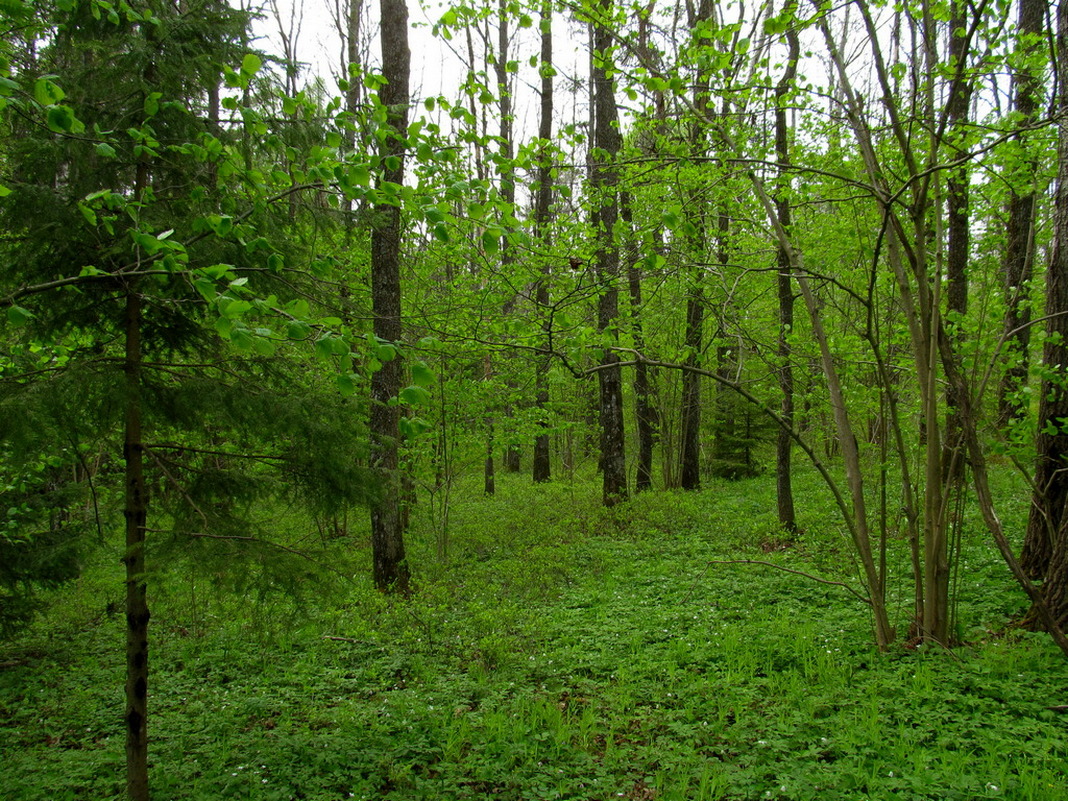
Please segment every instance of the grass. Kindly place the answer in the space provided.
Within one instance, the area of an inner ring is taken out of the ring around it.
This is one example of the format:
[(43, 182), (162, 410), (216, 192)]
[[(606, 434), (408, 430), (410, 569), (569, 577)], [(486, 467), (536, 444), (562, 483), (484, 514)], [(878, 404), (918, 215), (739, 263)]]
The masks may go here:
[[(717, 484), (699, 494), (655, 493), (612, 511), (601, 510), (593, 482), (532, 488), (523, 478), (504, 476), (493, 499), (461, 486), (452, 513), (453, 552), (447, 565), (436, 560), (429, 522), (417, 512), (410, 546), (420, 589), (411, 601), (382, 598), (366, 582), (367, 549), (347, 541), (333, 543), (332, 565), (355, 577), (340, 591), (298, 609), (281, 597), (254, 604), (172, 572), (156, 575), (151, 718), (153, 789), (156, 799), (705, 799), (712, 801), (751, 799), (1063, 799), (1068, 771), (1068, 718), (1047, 708), (1067, 702), (1068, 664), (1043, 636), (1000, 629), (1024, 602), (976, 526), (965, 527), (957, 627), (968, 644), (955, 649), (872, 650), (867, 610), (841, 589), (761, 566), (715, 564), (720, 560), (752, 557), (837, 579), (850, 576), (841, 534), (817, 485), (799, 481), (805, 534), (793, 548), (767, 553), (762, 546), (775, 533), (774, 505), (766, 479)], [(102, 557), (77, 585), (57, 594), (50, 614), (0, 655), (0, 735), (4, 796), (15, 801), (120, 798), (123, 787), (121, 615), (107, 614), (106, 604), (122, 591), (118, 567)], [(909, 615), (907, 575), (894, 610), (903, 625)]]

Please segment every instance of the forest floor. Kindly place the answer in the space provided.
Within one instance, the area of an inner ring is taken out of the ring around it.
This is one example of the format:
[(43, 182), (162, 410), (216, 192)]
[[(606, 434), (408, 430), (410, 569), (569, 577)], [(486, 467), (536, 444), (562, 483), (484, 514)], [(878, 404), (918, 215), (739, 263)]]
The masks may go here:
[[(798, 481), (803, 534), (790, 544), (777, 538), (772, 483), (767, 476), (734, 483), (716, 482), (700, 493), (649, 493), (611, 512), (598, 508), (599, 485), (592, 479), (531, 487), (526, 477), (502, 476), (494, 498), (457, 486), (450, 504), (450, 559), (438, 558), (434, 533), (442, 522), (425, 502), (414, 510), (410, 552), (419, 590), (409, 601), (373, 593), (366, 576), (370, 558), (361, 536), (327, 542), (331, 567), (354, 578), (305, 595), (299, 604), (279, 595), (236, 594), (172, 567), (152, 573), (151, 771), (155, 799), (590, 799), (729, 799), (1050, 799), (1068, 798), (1068, 716), (1048, 709), (1068, 702), (1068, 664), (1046, 637), (1007, 626), (1026, 606), (976, 520), (969, 518), (961, 537), (955, 629), (963, 644), (951, 650), (898, 644), (885, 654), (873, 649), (867, 608), (843, 588), (766, 566), (722, 562), (756, 559), (857, 587), (840, 525), (812, 476)], [(121, 574), (114, 549), (98, 555), (77, 584), (56, 593), (51, 609), (23, 637), (0, 648), (0, 795), (11, 801), (120, 799), (123, 787)], [(907, 629), (912, 593), (903, 540), (890, 542), (891, 600), (899, 631)]]

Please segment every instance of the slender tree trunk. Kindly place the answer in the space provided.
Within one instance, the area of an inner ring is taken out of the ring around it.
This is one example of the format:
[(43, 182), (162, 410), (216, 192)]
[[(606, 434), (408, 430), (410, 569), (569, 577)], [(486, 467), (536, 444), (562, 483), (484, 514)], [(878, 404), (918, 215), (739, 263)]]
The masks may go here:
[[(680, 485), (683, 489), (698, 490), (700, 486), (701, 376), (695, 371), (684, 371), (682, 375), (682, 388), (680, 426)], [(686, 307), (686, 323), (684, 337), (686, 352), (685, 364), (690, 367), (699, 367), (703, 346), (704, 294), (700, 275), (693, 275), (688, 293)]]
[[(633, 388), (635, 399), (635, 414), (638, 437), (635, 492), (641, 492), (652, 488), (653, 453), (656, 439), (657, 414), (653, 401), (649, 366), (640, 358), (634, 368)], [(642, 321), (642, 275), (639, 261), (632, 255), (628, 263), (628, 286), (631, 311), (631, 332), (635, 349), (644, 357), (646, 346)], [(633, 234), (631, 202), (629, 193), (621, 191), (620, 198), (621, 215), (629, 233)]]
[(149, 797), (147, 720), (148, 656), (148, 627), (150, 618), (145, 577), (145, 537), (147, 521), (148, 494), (143, 462), (141, 375), (141, 298), (135, 285), (127, 291), (125, 315), (125, 359), (124, 363), (126, 398), (124, 444), (125, 501), (124, 506), (125, 530), (126, 615), (127, 627), (126, 650), (127, 663), (125, 696), (127, 796), (131, 801), (146, 801)]
[[(603, 20), (594, 26), (594, 50), (598, 54), (591, 75), (594, 97), (594, 144), (599, 153), (595, 153), (593, 161), (593, 187), (597, 205), (596, 220), (597, 251), (596, 256), (596, 271), (601, 293), (598, 308), (598, 330), (617, 336), (619, 261), (618, 247), (613, 237), (618, 214), (616, 160), (621, 144), (613, 85), (609, 72), (613, 39)], [(601, 464), (603, 472), (603, 501), (607, 507), (627, 498), (622, 380), (618, 354), (607, 350), (601, 363), (606, 366), (598, 372), (600, 394)], [(601, 0), (600, 9), (605, 18), (611, 17), (611, 0)]]
[[(508, 20), (508, 0), (498, 0), (498, 46), (495, 64), (495, 70), (498, 87), (500, 114), (500, 170), (501, 178), (500, 189), (501, 197), (510, 210), (515, 204), (515, 185), (512, 100), (510, 93), (507, 66), (510, 49), (510, 40)], [(502, 462), (505, 471), (509, 473), (519, 473), (521, 468), (521, 454), (518, 445), (510, 439), (505, 443)], [(501, 274), (510, 275), (515, 259), (514, 249), (508, 235), (503, 235), (500, 242)], [(517, 397), (519, 390), (518, 385), (509, 370), (506, 380), (508, 399), (503, 410), (504, 419), (509, 420), (513, 417), (512, 398)], [(505, 303), (502, 311), (505, 319), (515, 313), (516, 297), (511, 297)]]
[[(1006, 304), (1004, 330), (1012, 362), (1003, 377), (999, 397), (999, 422), (1003, 425), (1023, 412), (1013, 394), (1026, 382), (1029, 370), (1030, 320), (1030, 281), (1033, 275), (1034, 245), (1034, 222), (1038, 165), (1028, 154), (1010, 173), (1010, 197), (1007, 212), (1006, 246), (1003, 273), (1004, 290)], [(1013, 74), (1014, 104), (1021, 128), (1032, 125), (1037, 119), (1040, 96), (1041, 74), (1027, 64)], [(1022, 39), (1022, 51), (1029, 59), (1036, 49), (1044, 47), (1042, 40), (1047, 3), (1042, 0), (1019, 0), (1018, 34)], [(1026, 144), (1027, 134), (1022, 132), (1016, 135), (1019, 142)]]
[[(394, 401), (402, 387), (403, 365), (399, 355), (383, 364), (371, 380), (371, 464), (381, 484), (380, 493), (371, 506), (373, 572), (376, 586), (380, 591), (408, 593), (410, 574), (405, 555), (399, 458), (399, 408)], [(405, 0), (380, 0), (383, 73), (387, 83), (380, 89), (380, 98), (387, 111), (391, 135), (383, 146), (383, 181), (403, 183), (409, 96), (410, 54), (408, 44), (408, 14)], [(402, 338), (400, 265), (401, 253), (400, 208), (394, 205), (381, 204), (376, 208), (371, 240), (371, 270), (373, 326), (375, 336), (386, 342), (399, 344)]]
[[(129, 801), (149, 801), (148, 749), (149, 609), (147, 599), (145, 552), (149, 496), (144, 470), (144, 445), (142, 425), (142, 300), (137, 280), (133, 278), (126, 288), (124, 319), (124, 348), (125, 410), (123, 447), (124, 473), (125, 566), (126, 658), (127, 662), (125, 687), (126, 765), (127, 795)], [(141, 201), (150, 187), (150, 159), (143, 155), (137, 162), (134, 184), (135, 196)], [(143, 74), (145, 87), (155, 82), (155, 65), (150, 61)], [(154, 45), (154, 34), (150, 31), (147, 37), (149, 43)]]
[[(548, 0), (541, 7), (541, 86), (539, 136), (542, 148), (538, 165), (538, 182), (535, 199), (534, 219), (535, 235), (546, 251), (549, 237), (549, 217), (552, 198), (551, 151), (553, 105), (552, 40), (552, 2)], [(534, 482), (545, 482), (551, 478), (551, 465), (547, 421), (549, 397), (548, 378), (551, 357), (545, 356), (537, 360), (535, 367), (535, 402), (539, 412), (540, 433), (535, 438), (532, 470)], [(535, 298), (538, 312), (543, 315), (543, 334), (547, 348), (550, 342), (549, 291), (550, 264), (546, 263), (536, 287)]]
[[(947, 308), (952, 323), (960, 326), (968, 307), (968, 295), (967, 268), (970, 238), (969, 209), (969, 190), (970, 170), (965, 163), (949, 172), (947, 183), (947, 215), (948, 231), (947, 254)], [(971, 82), (964, 77), (968, 55), (966, 38), (960, 33), (968, 22), (962, 2), (953, 2), (949, 27), (949, 55), (951, 63), (957, 65), (954, 78), (950, 83), (947, 110), (953, 157), (962, 152), (971, 96)], [(949, 386), (946, 393), (947, 405), (944, 469), (947, 481), (958, 488), (964, 476), (964, 458), (959, 417), (956, 411), (961, 402), (955, 396), (953, 387)], [(958, 327), (954, 342), (963, 342), (963, 333)]]
[[(777, 251), (777, 286), (779, 321), (777, 352), (779, 363), (777, 374), (782, 399), (780, 412), (784, 425), (777, 430), (776, 447), (776, 483), (778, 520), (783, 530), (790, 534), (796, 533), (797, 527), (792, 487), (792, 437), (787, 429), (793, 427), (794, 413), (794, 380), (791, 362), (792, 355), (790, 342), (794, 321), (794, 291), (789, 252), (783, 243), (779, 243)], [(774, 200), (780, 223), (789, 237), (792, 227), (792, 216), (789, 194), (790, 184), (789, 171), (791, 167), (786, 101), (795, 80), (800, 47), (797, 33), (792, 24), (786, 30), (788, 52), (786, 68), (776, 88), (775, 131), (777, 164), (779, 172), (779, 190)], [(787, 0), (784, 9), (796, 9), (796, 0)]]
[[(689, 255), (696, 263), (689, 271), (686, 302), (686, 319), (684, 331), (685, 365), (692, 368), (699, 368), (704, 347), (703, 339), (705, 308), (704, 285), (704, 268), (699, 264), (705, 260), (705, 215), (700, 211), (705, 204), (695, 191), (690, 198), (696, 217), (694, 234), (687, 240)], [(680, 485), (683, 489), (696, 490), (700, 488), (700, 442), (702, 410), (700, 374), (694, 370), (685, 370), (681, 376), (682, 383), (680, 413)], [(707, 70), (698, 70), (694, 87), (694, 107), (703, 116), (710, 116), (709, 91), (709, 75)], [(689, 143), (693, 154), (698, 157), (706, 156), (705, 120), (694, 120)], [(708, 0), (701, 0), (695, 12), (689, 14), (690, 27), (711, 20), (713, 4)]]

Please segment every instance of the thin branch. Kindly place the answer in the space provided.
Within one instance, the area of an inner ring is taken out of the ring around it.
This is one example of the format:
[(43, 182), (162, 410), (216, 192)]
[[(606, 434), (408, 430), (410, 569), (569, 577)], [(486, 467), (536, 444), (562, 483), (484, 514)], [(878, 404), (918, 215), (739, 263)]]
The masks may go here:
[(788, 573), (801, 576), (823, 584), (841, 587), (862, 602), (868, 605), (872, 605), (871, 600), (858, 592), (847, 584), (843, 582), (826, 579), (798, 570), (786, 567), (772, 562), (760, 560), (741, 559), (737, 560), (711, 560), (708, 564), (738, 564), (761, 565), (773, 568)]

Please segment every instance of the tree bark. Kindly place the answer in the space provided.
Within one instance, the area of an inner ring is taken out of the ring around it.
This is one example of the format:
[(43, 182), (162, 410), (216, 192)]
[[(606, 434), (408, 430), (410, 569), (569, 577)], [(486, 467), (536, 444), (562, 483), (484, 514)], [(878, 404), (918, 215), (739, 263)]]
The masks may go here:
[[(1042, 359), (1044, 374), (1041, 386), (1036, 447), (1035, 485), (1026, 535), (1020, 558), (1022, 568), (1030, 578), (1045, 578), (1047, 598), (1059, 597), (1063, 602), (1068, 579), (1064, 564), (1066, 557), (1058, 552), (1068, 548), (1065, 507), (1068, 502), (1068, 474), (1064, 467), (1068, 454), (1068, 437), (1059, 421), (1068, 416), (1068, 389), (1065, 385), (1065, 369), (1068, 365), (1068, 119), (1068, 94), (1064, 82), (1068, 77), (1068, 33), (1065, 29), (1068, 10), (1063, 2), (1058, 4), (1056, 40), (1058, 86), (1061, 92), (1057, 100), (1058, 137), (1058, 167), (1054, 191), (1053, 236), (1051, 255), (1046, 277), (1046, 335)], [(1021, 29), (1023, 29), (1024, 5), (1034, 14), (1033, 0), (1021, 0)], [(1067, 623), (1061, 611), (1061, 623)]]
[[(591, 74), (594, 98), (594, 145), (598, 152), (594, 154), (592, 176), (596, 208), (595, 227), (597, 239), (596, 269), (600, 292), (598, 308), (598, 330), (612, 339), (617, 338), (619, 253), (614, 234), (618, 213), (616, 160), (621, 144), (613, 84), (607, 73), (611, 57), (612, 35), (602, 20), (594, 25), (594, 50), (596, 54)], [(603, 473), (603, 503), (608, 507), (627, 498), (622, 381), (618, 355), (606, 348), (602, 362), (606, 368), (598, 372), (600, 394), (601, 462)], [(605, 18), (611, 16), (611, 0), (601, 0), (600, 9)]]
[[(633, 389), (635, 398), (635, 416), (638, 439), (635, 492), (641, 492), (652, 488), (653, 452), (656, 439), (657, 411), (653, 402), (650, 368), (642, 359), (634, 367)], [(628, 264), (628, 288), (631, 313), (631, 332), (635, 349), (644, 356), (646, 345), (642, 320), (642, 272), (636, 254), (632, 254)], [(628, 233), (633, 234), (631, 202), (629, 193), (621, 191), (620, 198), (621, 216), (627, 226)]]
[(1035, 489), (1021, 561), (1024, 570), (1032, 578), (1046, 577), (1044, 589), (1048, 599), (1064, 600), (1068, 578), (1064, 565), (1068, 559), (1063, 552), (1068, 546), (1068, 519), (1064, 512), (1068, 497), (1068, 472), (1064, 467), (1068, 454), (1068, 436), (1061, 421), (1068, 416), (1068, 389), (1065, 371), (1068, 366), (1068, 117), (1068, 94), (1063, 83), (1068, 77), (1068, 7), (1062, 2), (1057, 11), (1058, 86), (1062, 88), (1057, 103), (1058, 135), (1058, 166), (1054, 193), (1053, 238), (1046, 280), (1046, 336), (1043, 351), (1044, 376), (1041, 384), (1035, 474)]
[[(959, 326), (967, 312), (968, 304), (967, 267), (970, 241), (969, 192), (970, 169), (965, 163), (949, 171), (947, 181), (947, 309), (950, 314), (950, 322)], [(947, 111), (953, 157), (963, 152), (963, 142), (972, 92), (971, 82), (965, 78), (965, 69), (968, 57), (967, 40), (959, 33), (967, 23), (963, 2), (953, 2), (951, 11), (948, 52), (951, 63), (956, 65), (954, 77), (949, 88)], [(943, 463), (946, 481), (958, 488), (964, 476), (964, 458), (959, 417), (957, 410), (960, 404), (953, 387), (949, 386), (946, 391), (947, 409), (944, 438), (945, 452)], [(963, 341), (963, 333), (958, 327), (954, 338), (957, 343)]]
[[(1000, 386), (999, 401), (999, 422), (1003, 425), (1023, 412), (1013, 395), (1026, 382), (1028, 373), (1031, 316), (1029, 283), (1033, 275), (1034, 245), (1034, 218), (1036, 203), (1035, 185), (1038, 169), (1036, 161), (1028, 155), (1010, 174), (1010, 195), (1007, 212), (1006, 244), (1003, 273), (1003, 287), (1006, 305), (1004, 327), (1006, 341), (1012, 362), (1007, 369)], [(1041, 75), (1027, 65), (1013, 74), (1015, 110), (1018, 114), (1020, 128), (1031, 125), (1037, 120)], [(1048, 4), (1042, 0), (1019, 0), (1018, 33), (1022, 40), (1022, 52), (1028, 56), (1043, 46), (1041, 38)], [(1027, 134), (1022, 132), (1017, 135), (1017, 140), (1026, 144)]]
[(125, 697), (127, 797), (132, 801), (147, 801), (149, 796), (147, 720), (148, 654), (148, 628), (150, 619), (145, 578), (145, 536), (147, 523), (148, 491), (144, 473), (143, 454), (141, 380), (141, 297), (134, 285), (127, 290), (125, 313), (125, 424), (123, 448), (125, 488), (124, 514), (125, 531), (126, 619), (127, 623), (126, 652), (127, 663)]
[[(782, 529), (790, 535), (798, 532), (792, 487), (792, 438), (787, 428), (793, 428), (794, 412), (794, 380), (791, 362), (792, 352), (790, 341), (794, 322), (794, 291), (789, 252), (782, 242), (777, 249), (777, 287), (779, 324), (777, 342), (777, 354), (779, 361), (777, 376), (782, 398), (780, 412), (784, 425), (777, 430), (776, 447), (776, 487), (778, 520)], [(788, 50), (786, 68), (776, 87), (775, 132), (777, 165), (779, 173), (779, 185), (775, 203), (780, 223), (789, 237), (792, 227), (792, 213), (789, 195), (790, 185), (789, 172), (791, 168), (786, 100), (795, 80), (800, 47), (797, 33), (791, 22), (786, 31)], [(796, 9), (796, 0), (786, 0), (785, 9)]]
[[(700, 489), (701, 375), (692, 371), (685, 371), (682, 376), (680, 428), (680, 487), (691, 491)], [(686, 352), (685, 364), (689, 367), (699, 367), (703, 346), (704, 296), (701, 276), (695, 269), (687, 296), (684, 341)]]
[[(380, 591), (405, 593), (409, 591), (410, 574), (405, 555), (401, 484), (399, 472), (400, 408), (394, 402), (402, 386), (403, 366), (399, 353), (373, 374), (371, 384), (371, 464), (381, 484), (380, 493), (371, 506), (373, 572), (375, 585)], [(408, 43), (408, 14), (405, 0), (380, 0), (383, 75), (387, 82), (380, 90), (380, 98), (388, 113), (389, 136), (382, 148), (384, 182), (403, 183), (409, 96), (410, 53)], [(371, 269), (373, 328), (375, 336), (382, 341), (399, 344), (402, 338), (400, 265), (401, 253), (400, 207), (390, 204), (378, 204), (371, 239)]]
[[(548, 245), (550, 208), (553, 194), (551, 171), (553, 162), (550, 153), (552, 134), (553, 98), (554, 87), (552, 69), (552, 2), (543, 2), (541, 13), (541, 86), (539, 136), (542, 148), (538, 165), (538, 182), (535, 198), (534, 221), (535, 236), (543, 246)], [(537, 360), (535, 368), (535, 401), (539, 414), (539, 432), (535, 439), (532, 468), (533, 482), (540, 483), (551, 479), (551, 462), (546, 420), (549, 400), (548, 375), (551, 357), (545, 356)], [(547, 349), (550, 343), (549, 288), (550, 267), (546, 262), (535, 291), (535, 299), (538, 312), (543, 315), (543, 334)]]

